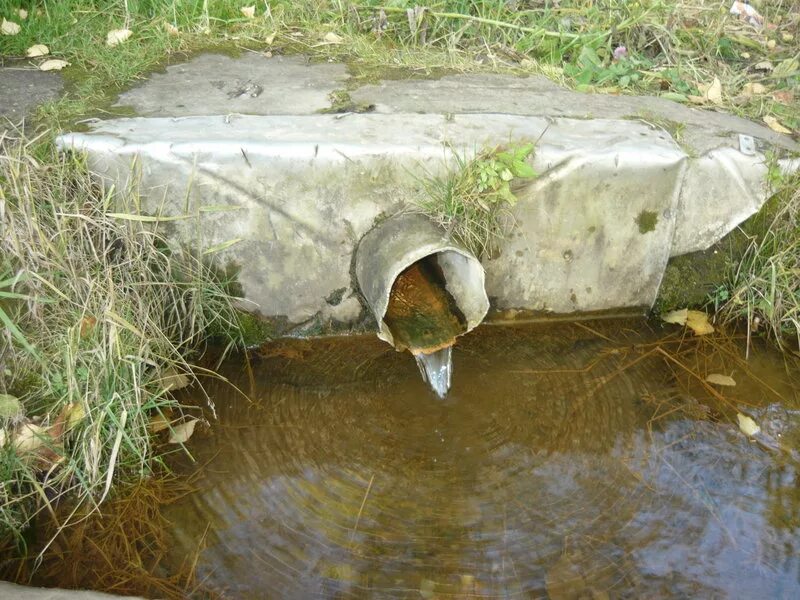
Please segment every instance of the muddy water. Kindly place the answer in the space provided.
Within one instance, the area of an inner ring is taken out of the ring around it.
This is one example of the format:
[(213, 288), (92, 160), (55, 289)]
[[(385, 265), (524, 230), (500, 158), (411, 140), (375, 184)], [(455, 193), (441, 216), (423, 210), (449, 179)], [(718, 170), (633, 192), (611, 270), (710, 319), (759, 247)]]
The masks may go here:
[[(756, 348), (751, 372), (768, 384), (759, 384), (733, 356), (690, 351), (699, 342), (668, 340), (662, 345), (694, 370), (732, 373), (738, 386), (724, 389), (724, 403), (654, 347), (659, 335), (640, 323), (592, 324), (593, 332), (576, 325), (482, 327), (460, 339), (453, 352), (454, 376), (449, 396), (440, 401), (421, 379), (413, 359), (370, 337), (282, 343), (267, 348), (253, 364), (252, 379), (237, 360), (225, 372), (251, 399), (250, 403), (224, 384), (211, 387), (219, 419), (210, 430), (197, 432), (188, 446), (200, 469), (198, 491), (170, 508), (167, 516), (174, 525), (176, 561), (192, 555), (199, 546), (198, 577), (229, 598), (465, 598), (469, 597), (570, 598), (800, 598), (800, 486), (798, 482), (798, 398), (779, 358)], [(764, 428), (759, 442), (750, 441), (735, 427), (735, 407), (749, 412)], [(197, 468), (185, 460), (177, 468), (189, 472)]]

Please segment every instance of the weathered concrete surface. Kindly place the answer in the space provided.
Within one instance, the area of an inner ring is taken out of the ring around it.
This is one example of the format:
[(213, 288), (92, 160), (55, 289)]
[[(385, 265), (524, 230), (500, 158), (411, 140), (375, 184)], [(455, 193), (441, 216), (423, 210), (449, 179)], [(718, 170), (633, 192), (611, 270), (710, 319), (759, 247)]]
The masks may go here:
[(90, 591), (78, 590), (65, 590), (49, 588), (42, 588), (28, 587), (0, 581), (0, 599), (5, 600), (120, 600), (124, 598), (131, 600), (144, 600), (139, 597), (135, 597), (127, 596), (125, 597)]
[[(543, 175), (522, 191), (515, 213), (515, 233), (499, 257), (486, 263), (487, 291), (498, 308), (524, 308), (562, 313), (651, 305), (671, 249), (680, 185), (688, 163), (685, 155), (664, 131), (635, 121), (552, 119), (506, 115), (386, 115), (360, 114), (338, 119), (336, 115), (169, 119), (121, 119), (98, 124), (92, 134), (75, 134), (61, 138), (63, 145), (89, 149), (92, 168), (124, 186), (135, 158), (147, 195), (146, 207), (151, 213), (190, 214), (203, 210), (202, 238), (208, 246), (241, 239), (219, 257), (236, 265), (246, 298), (256, 303), (263, 315), (285, 315), (292, 323), (310, 319), (326, 306), (323, 299), (340, 290), (344, 302), (357, 295), (350, 268), (356, 244), (380, 217), (392, 215), (407, 207), (420, 192), (418, 176), (446, 171), (452, 148), (463, 154), (496, 142), (539, 140), (534, 167)], [(167, 223), (177, 238), (187, 240), (196, 235), (196, 225), (189, 220)]]
[(308, 114), (330, 107), (330, 93), (344, 85), (347, 75), (345, 65), (333, 63), (311, 64), (302, 56), (283, 57), (279, 56), (268, 59), (258, 53), (246, 53), (237, 58), (214, 54), (204, 54), (187, 63), (168, 66), (165, 73), (153, 73), (144, 84), (121, 95), (116, 106), (129, 106), (140, 116), (174, 117), (238, 113), (255, 115)]
[[(349, 324), (365, 314), (353, 275), (353, 254), (358, 241), (380, 220), (406, 209), (420, 193), (419, 178), (443, 173), (453, 165), (453, 151), (467, 156), (484, 147), (516, 142), (537, 141), (534, 166), (541, 176), (521, 191), (512, 235), (498, 257), (485, 261), (487, 291), (495, 308), (567, 313), (652, 305), (668, 257), (707, 247), (757, 209), (767, 196), (764, 150), (772, 145), (793, 149), (791, 139), (741, 119), (692, 109), (660, 99), (582, 95), (536, 79), (468, 75), (433, 81), (397, 81), (350, 91), (355, 102), (376, 104), (376, 113), (333, 115), (307, 113), (328, 107), (327, 94), (344, 79), (326, 85), (326, 77), (345, 77), (341, 65), (302, 66), (302, 59), (270, 59), (248, 54), (241, 62), (225, 57), (200, 57), (183, 71), (171, 71), (120, 100), (128, 105), (138, 96), (137, 110), (150, 114), (171, 114), (172, 118), (119, 119), (95, 124), (91, 133), (63, 135), (59, 143), (88, 150), (93, 169), (120, 186), (135, 178), (145, 195), (144, 209), (152, 214), (186, 215), (186, 219), (162, 224), (177, 241), (194, 244), (199, 230), (204, 246), (236, 242), (217, 256), (237, 271), (248, 306), (264, 316), (279, 316), (294, 324), (314, 319)], [(246, 75), (259, 86), (269, 80), (276, 97), (233, 98), (210, 83), (213, 72), (240, 86)], [(685, 123), (678, 144), (662, 126), (674, 121)], [(739, 132), (756, 137), (754, 153), (740, 148)], [(203, 111), (221, 116), (174, 118)], [(201, 216), (199, 229), (192, 214)]]
[(351, 92), (351, 97), (355, 102), (375, 105), (375, 112), (390, 113), (504, 113), (537, 116), (566, 117), (585, 119), (638, 119), (680, 128), (680, 143), (696, 154), (702, 154), (720, 146), (738, 146), (737, 134), (741, 133), (752, 136), (768, 144), (800, 152), (800, 146), (789, 137), (775, 132), (764, 126), (732, 115), (690, 107), (658, 97), (596, 94), (586, 94), (564, 88), (541, 76), (519, 77), (495, 74), (466, 74), (443, 77), (437, 80), (392, 80), (364, 86)]
[(24, 118), (28, 117), (36, 106), (54, 98), (58, 97), (63, 87), (63, 81), (60, 75), (54, 72), (43, 72), (20, 61), (13, 61), (0, 66), (0, 136), (11, 127), (18, 125)]

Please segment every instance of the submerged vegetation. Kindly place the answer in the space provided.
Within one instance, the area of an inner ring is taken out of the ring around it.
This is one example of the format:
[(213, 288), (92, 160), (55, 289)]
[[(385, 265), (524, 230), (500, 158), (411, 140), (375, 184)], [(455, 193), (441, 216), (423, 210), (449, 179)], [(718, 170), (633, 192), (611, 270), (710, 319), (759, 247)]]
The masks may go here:
[(0, 391), (3, 401), (0, 458), (0, 537), (15, 536), (20, 540), (27, 524), (42, 509), (55, 516), (54, 506), (65, 496), (85, 507), (100, 504), (116, 482), (133, 481), (148, 476), (158, 464), (154, 429), (172, 430), (174, 441), (180, 441), (184, 412), (169, 391), (193, 380), (199, 371), (189, 362), (209, 331), (226, 332), (235, 338), (238, 319), (228, 296), (212, 271), (189, 251), (170, 250), (152, 217), (140, 216), (135, 190), (103, 190), (90, 174), (83, 158), (29, 141), (5, 139), (0, 160), (0, 316), (4, 323), (0, 347)]
[(513, 187), (515, 181), (534, 178), (536, 173), (527, 161), (533, 150), (533, 144), (526, 144), (521, 146), (483, 150), (470, 160), (456, 154), (456, 168), (443, 177), (433, 177), (422, 181), (424, 195), (417, 201), (421, 211), (446, 230), (447, 234), (479, 257), (491, 255), (508, 232), (509, 222), (513, 220), (510, 210), (515, 205), (517, 200)]

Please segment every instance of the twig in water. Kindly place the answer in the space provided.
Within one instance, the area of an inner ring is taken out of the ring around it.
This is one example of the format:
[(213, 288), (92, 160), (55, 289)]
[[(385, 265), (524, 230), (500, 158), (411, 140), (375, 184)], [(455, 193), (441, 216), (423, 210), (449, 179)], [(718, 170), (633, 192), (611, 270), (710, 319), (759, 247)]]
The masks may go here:
[(375, 475), (373, 474), (370, 480), (363, 499), (359, 510), (357, 516), (354, 526), (350, 536), (350, 542), (352, 543), (354, 537), (367, 499), (374, 481)]

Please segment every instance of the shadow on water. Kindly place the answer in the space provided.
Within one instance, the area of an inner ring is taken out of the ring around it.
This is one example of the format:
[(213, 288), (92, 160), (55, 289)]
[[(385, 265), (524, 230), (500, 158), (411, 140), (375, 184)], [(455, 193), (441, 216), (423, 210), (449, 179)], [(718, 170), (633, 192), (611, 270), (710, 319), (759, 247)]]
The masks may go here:
[[(800, 596), (800, 488), (797, 477), (798, 396), (778, 356), (762, 349), (746, 369), (734, 352), (697, 353), (701, 340), (661, 339), (642, 322), (608, 322), (590, 325), (483, 327), (463, 337), (453, 351), (454, 376), (449, 397), (440, 401), (419, 377), (413, 361), (371, 337), (282, 342), (265, 347), (252, 365), (251, 404), (222, 383), (210, 388), (219, 418), (209, 432), (196, 434), (188, 446), (195, 460), (175, 465), (179, 471), (193, 472), (200, 463), (196, 492), (165, 509), (173, 528), (175, 562), (206, 544), (197, 564), (197, 578), (229, 598), (452, 597), (648, 598), (689, 597), (792, 598)], [(759, 444), (747, 439), (735, 426), (735, 411), (746, 409), (764, 428)], [(738, 384), (719, 393), (689, 372), (732, 372)], [(224, 366), (226, 375), (243, 390), (251, 389), (250, 376), (235, 359)], [(672, 356), (692, 367), (684, 370), (652, 349), (671, 345)]]

